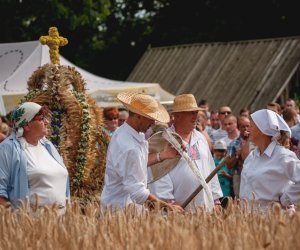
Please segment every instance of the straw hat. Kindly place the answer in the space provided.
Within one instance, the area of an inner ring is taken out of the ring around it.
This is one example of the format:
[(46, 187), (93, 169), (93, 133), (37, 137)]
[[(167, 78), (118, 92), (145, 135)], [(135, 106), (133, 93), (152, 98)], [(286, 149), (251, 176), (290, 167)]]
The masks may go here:
[(152, 97), (152, 96), (144, 94), (133, 92), (122, 92), (124, 93), (119, 93), (117, 96), (118, 100), (129, 110), (134, 113), (136, 113), (143, 116), (163, 123), (168, 123), (170, 119), (169, 115), (165, 108)]
[(183, 94), (175, 97), (173, 107), (173, 113), (178, 112), (198, 111), (202, 110), (203, 112), (204, 110), (205, 109), (198, 107), (197, 103), (193, 94)]
[[(172, 170), (177, 164), (180, 159), (180, 157), (176, 157), (178, 158), (169, 159), (165, 159), (165, 160), (149, 166), (150, 171), (151, 169), (152, 177), (147, 183), (151, 183), (159, 179), (164, 176)], [(149, 148), (149, 153), (156, 153), (161, 152), (164, 148), (169, 142), (162, 137), (163, 131), (159, 131), (151, 136), (148, 140)], [(171, 133), (180, 144), (183, 144), (183, 141), (181, 137), (176, 133), (173, 132)]]

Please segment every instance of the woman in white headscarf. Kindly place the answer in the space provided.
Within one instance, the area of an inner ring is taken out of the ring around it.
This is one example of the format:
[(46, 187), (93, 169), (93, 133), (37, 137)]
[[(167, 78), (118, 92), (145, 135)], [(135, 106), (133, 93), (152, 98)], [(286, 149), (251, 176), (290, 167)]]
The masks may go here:
[(48, 107), (44, 107), (32, 102), (26, 102), (16, 108), (12, 115), (12, 121), (14, 125), (14, 131), (5, 141), (0, 144), (0, 205), (6, 205), (10, 204), (16, 207), (20, 206), (20, 201), (29, 201), (30, 205), (38, 204), (42, 206), (56, 204), (61, 214), (64, 210), (66, 201), (69, 197), (69, 189), (68, 172), (61, 157), (52, 143), (46, 139), (48, 121), (47, 119)]
[(289, 208), (300, 202), (300, 162), (295, 153), (286, 148), (286, 143), (291, 135), (290, 129), (281, 116), (270, 110), (264, 109), (255, 112), (251, 115), (250, 136), (250, 140), (256, 144), (257, 148), (251, 152), (245, 161), (241, 175), (240, 196), (241, 199), (252, 200), (254, 195), (256, 203), (264, 210), (270, 207), (275, 202), (280, 203), (283, 208)]

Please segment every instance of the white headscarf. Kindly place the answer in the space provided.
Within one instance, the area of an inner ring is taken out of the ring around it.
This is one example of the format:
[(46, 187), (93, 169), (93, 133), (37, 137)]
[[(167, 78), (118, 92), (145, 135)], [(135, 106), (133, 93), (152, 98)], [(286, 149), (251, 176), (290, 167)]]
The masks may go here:
[(24, 129), (23, 128), (27, 123), (31, 121), (34, 117), (40, 110), (42, 108), (39, 104), (31, 102), (26, 102), (22, 104), (15, 109), (12, 114), (12, 120), (14, 128), (14, 129), (16, 132), (16, 137), (19, 138), (23, 136)]
[(257, 111), (250, 115), (253, 121), (262, 133), (269, 136), (275, 137), (279, 135), (281, 130), (284, 131), (288, 132), (290, 138), (291, 136), (291, 131), (289, 127), (282, 117), (277, 114), (276, 112), (266, 109), (262, 109)]

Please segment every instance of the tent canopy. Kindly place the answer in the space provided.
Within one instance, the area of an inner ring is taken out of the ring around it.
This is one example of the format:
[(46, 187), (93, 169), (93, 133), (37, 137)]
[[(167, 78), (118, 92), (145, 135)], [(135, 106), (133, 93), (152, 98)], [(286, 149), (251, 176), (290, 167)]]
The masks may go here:
[[(26, 95), (27, 91), (27, 81), (32, 74), (38, 67), (50, 62), (49, 55), (49, 47), (41, 45), (39, 41), (29, 41), (31, 42), (10, 43), (0, 44), (0, 112), (3, 114), (13, 109), (22, 96)], [(160, 101), (172, 101), (174, 96), (161, 88), (159, 84), (155, 83), (146, 83), (128, 82), (116, 81), (97, 76), (76, 66), (60, 55), (60, 65), (68, 65), (75, 68), (86, 82), (87, 93), (91, 95), (101, 107), (119, 105), (116, 99), (116, 94), (123, 91), (132, 90), (142, 92), (153, 96)]]

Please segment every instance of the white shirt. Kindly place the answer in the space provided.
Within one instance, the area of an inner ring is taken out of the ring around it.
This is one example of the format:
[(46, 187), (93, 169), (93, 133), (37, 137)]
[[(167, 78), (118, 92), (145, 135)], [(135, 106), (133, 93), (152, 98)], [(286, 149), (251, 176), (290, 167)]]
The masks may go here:
[(213, 144), (217, 141), (223, 139), (228, 135), (226, 131), (221, 128), (217, 129), (213, 129), (209, 130), (209, 132), (208, 133), (213, 143)]
[[(174, 168), (166, 175), (150, 185), (151, 194), (152, 193), (162, 199), (174, 200), (180, 204), (183, 204), (184, 202), (200, 184), (199, 180), (192, 171), (184, 159), (182, 157), (175, 168)], [(187, 147), (188, 154), (200, 171), (205, 179), (215, 168), (215, 165), (205, 137), (200, 132), (193, 130), (189, 145)], [(200, 206), (206, 206), (209, 210), (213, 209), (205, 192), (202, 190), (187, 207), (186, 209), (193, 208), (193, 205)], [(217, 176), (215, 176), (208, 184), (212, 192), (213, 198), (215, 200), (223, 196), (221, 188)]]
[(104, 208), (111, 206), (114, 208), (123, 208), (127, 205), (133, 203), (142, 205), (147, 199), (150, 193), (150, 192), (147, 188), (147, 173), (148, 151), (148, 143), (145, 139), (145, 135), (143, 133), (139, 133), (125, 122), (122, 126), (117, 129), (114, 133), (109, 144), (107, 156), (105, 175), (104, 188), (101, 195), (101, 206)]
[(62, 206), (65, 206), (66, 200), (66, 192), (68, 173), (66, 168), (58, 163), (48, 152), (46, 148), (39, 142), (36, 146), (24, 142), (24, 138), (22, 143), (27, 159), (27, 168), (26, 168), (28, 176), (29, 187), (30, 203), (35, 205), (36, 201), (36, 193), (38, 196), (38, 205), (51, 205), (55, 203)]
[(239, 138), (240, 134), (239, 132), (238, 135), (236, 138), (232, 139), (229, 138), (228, 135), (225, 137), (221, 139), (224, 141), (225, 141), (227, 147), (229, 147), (230, 143), (238, 138)]
[(241, 175), (240, 194), (240, 198), (251, 200), (253, 199), (252, 192), (255, 193), (255, 198), (262, 208), (265, 208), (270, 205), (272, 201), (280, 201), (283, 205), (287, 205), (291, 203), (300, 203), (300, 162), (296, 157), (295, 153), (272, 141), (261, 156), (258, 148), (254, 149), (249, 155), (244, 162), (243, 169)]

